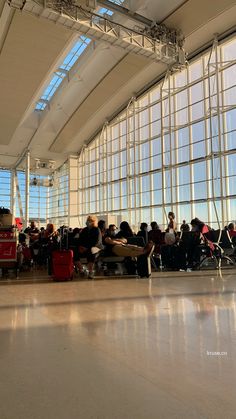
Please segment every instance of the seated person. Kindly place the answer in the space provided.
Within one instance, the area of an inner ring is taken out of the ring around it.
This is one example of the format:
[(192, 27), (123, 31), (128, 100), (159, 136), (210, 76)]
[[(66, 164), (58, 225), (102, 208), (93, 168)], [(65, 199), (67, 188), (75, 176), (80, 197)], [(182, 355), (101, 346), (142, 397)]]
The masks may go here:
[(104, 234), (105, 236), (106, 230), (106, 224), (105, 220), (99, 220), (98, 223), (98, 227), (100, 230), (103, 238)]
[(73, 252), (73, 259), (75, 267), (75, 272), (78, 273), (78, 269), (79, 251), (79, 247), (80, 241), (79, 243), (80, 232), (83, 230), (77, 227), (73, 229), (73, 232), (71, 242), (69, 243), (69, 247)]
[(153, 241), (155, 245), (154, 253), (156, 254), (160, 254), (160, 246), (165, 243), (164, 242), (162, 233), (156, 221), (152, 221), (154, 222), (151, 222), (151, 228), (152, 228), (148, 233), (148, 239), (149, 241)]
[(29, 244), (31, 245), (38, 239), (39, 235), (39, 230), (36, 225), (36, 223), (37, 222), (33, 221), (30, 223), (30, 227), (27, 227), (23, 232), (29, 236)]
[(23, 267), (23, 265), (26, 267), (30, 267), (31, 265), (32, 258), (30, 248), (27, 246), (26, 241), (26, 234), (22, 233), (21, 233), (19, 235), (19, 243), (17, 247), (17, 258), (18, 264), (20, 271)]
[(200, 263), (200, 258), (202, 254), (202, 251), (207, 247), (209, 251), (209, 253), (214, 250), (214, 246), (210, 239), (209, 238), (210, 229), (204, 222), (200, 220), (196, 217), (197, 218), (192, 219), (190, 223), (192, 227), (191, 231), (196, 233), (196, 236), (194, 241), (191, 247), (188, 251), (188, 257), (187, 255), (189, 267), (193, 267), (198, 264)]
[(148, 233), (147, 228), (148, 230), (148, 224), (146, 223), (141, 223), (140, 227), (140, 231), (137, 234), (138, 237), (142, 237), (144, 241), (144, 244), (147, 244), (148, 240)]
[(110, 225), (108, 230), (104, 238), (104, 243), (106, 247), (106, 252), (111, 255), (111, 254), (123, 257), (138, 257), (142, 255), (147, 255), (148, 257), (153, 248), (153, 242), (149, 242), (145, 247), (141, 247), (127, 244), (127, 238), (121, 236), (120, 231), (117, 235), (113, 234), (115, 233), (116, 226), (112, 225)]
[(230, 223), (228, 226), (228, 230), (230, 238), (231, 238), (233, 243), (234, 243), (235, 246), (236, 242), (236, 234), (235, 225), (234, 223)]
[(120, 225), (120, 230), (116, 236), (116, 238), (126, 238), (134, 237), (135, 235), (130, 227), (128, 222), (124, 221), (122, 221)]
[(185, 264), (183, 259), (182, 261), (182, 254), (178, 245), (178, 238), (175, 234), (172, 228), (168, 231), (166, 231), (164, 239), (164, 244), (161, 245), (161, 258), (163, 267), (169, 269), (174, 270), (185, 269)]
[(186, 222), (186, 220), (183, 220), (182, 224), (180, 228), (180, 231), (185, 232), (189, 232), (190, 231), (190, 227), (189, 226)]
[(48, 225), (47, 223), (46, 230), (44, 236), (44, 240), (46, 241), (47, 245), (48, 265), (48, 274), (51, 275), (52, 273), (52, 253), (53, 251), (58, 249), (59, 243), (59, 234), (55, 227), (55, 225), (51, 223), (49, 223)]
[(104, 235), (102, 239), (103, 240), (104, 250), (104, 255), (107, 256), (113, 256), (114, 254), (112, 250), (114, 244), (122, 244), (127, 243), (127, 239), (117, 237), (117, 228), (115, 224), (110, 224)]
[(80, 257), (86, 257), (88, 262), (88, 272), (89, 270), (88, 278), (93, 279), (94, 275), (93, 271), (96, 254), (103, 248), (102, 241), (102, 235), (100, 230), (98, 227), (98, 221), (97, 217), (93, 215), (89, 215), (86, 222), (86, 226), (81, 232), (79, 236), (78, 260), (77, 264), (78, 268), (80, 274), (84, 274), (83, 266), (80, 261)]
[(208, 233), (210, 229), (209, 228), (204, 222), (200, 220), (196, 217), (197, 218), (192, 219), (190, 225), (191, 223), (192, 228), (191, 231), (200, 233), (204, 234)]
[(29, 239), (29, 245), (31, 252), (32, 258), (36, 263), (38, 253), (39, 251), (39, 242), (38, 244), (39, 236), (40, 232), (36, 225), (36, 223), (37, 222), (33, 221), (30, 223), (30, 227), (26, 228), (24, 231), (24, 233), (28, 235)]

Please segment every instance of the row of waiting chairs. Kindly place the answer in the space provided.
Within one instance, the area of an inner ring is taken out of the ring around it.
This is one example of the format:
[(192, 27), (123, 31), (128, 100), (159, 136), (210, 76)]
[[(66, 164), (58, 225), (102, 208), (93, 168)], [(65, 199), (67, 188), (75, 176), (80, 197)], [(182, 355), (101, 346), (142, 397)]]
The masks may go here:
[[(222, 266), (222, 262), (226, 262), (227, 265), (235, 266), (235, 256), (236, 258), (235, 250), (236, 248), (231, 239), (227, 230), (222, 230), (211, 230), (207, 233), (203, 235), (205, 239), (205, 253), (203, 245), (202, 249), (202, 253), (200, 262), (198, 266), (199, 269), (209, 266), (218, 269)], [(120, 257), (115, 255), (107, 256), (101, 252), (99, 254), (96, 262), (98, 271), (109, 274), (119, 273), (121, 275), (127, 273), (127, 260), (125, 257)], [(178, 238), (177, 242), (174, 246), (182, 246), (183, 251), (194, 245), (194, 241), (196, 240), (196, 232), (181, 232), (177, 234)], [(152, 266), (155, 271), (159, 270), (161, 262), (161, 248), (164, 244), (164, 237), (165, 233), (162, 233), (162, 243), (160, 243), (160, 253), (152, 255), (151, 260)], [(130, 237), (128, 240), (128, 244), (143, 246), (145, 245), (143, 237)], [(213, 250), (209, 251), (209, 242), (213, 243)], [(86, 260), (81, 259), (81, 263), (86, 263)], [(131, 261), (129, 262), (128, 267), (132, 267)], [(157, 263), (158, 259), (160, 263)]]
[[(202, 247), (202, 255), (198, 267), (199, 269), (203, 268), (208, 265), (210, 265), (218, 269), (222, 267), (222, 262), (226, 263), (226, 265), (235, 265), (236, 253), (236, 247), (229, 235), (229, 232), (226, 230), (219, 230), (210, 230), (209, 232), (202, 235), (204, 239), (205, 243)], [(188, 249), (194, 246), (197, 246), (196, 241), (196, 232), (181, 232), (177, 233), (178, 238), (177, 242), (174, 246), (181, 246), (182, 250), (187, 252)], [(161, 259), (161, 250), (159, 255), (153, 255), (152, 260), (152, 265), (156, 271), (159, 267), (156, 262), (155, 256)], [(164, 241), (164, 233), (163, 234), (163, 243)]]

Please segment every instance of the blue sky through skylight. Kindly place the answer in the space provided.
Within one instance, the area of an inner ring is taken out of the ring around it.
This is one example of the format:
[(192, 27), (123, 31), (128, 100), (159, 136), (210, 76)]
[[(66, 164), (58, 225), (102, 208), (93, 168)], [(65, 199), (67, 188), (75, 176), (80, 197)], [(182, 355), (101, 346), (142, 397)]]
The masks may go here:
[[(91, 41), (91, 39), (81, 35), (78, 40), (74, 45), (61, 64), (56, 72), (52, 75), (49, 83), (45, 89), (42, 95), (36, 104), (35, 110), (43, 111), (46, 107), (48, 103), (59, 87), (63, 80), (67, 75), (67, 74), (87, 47)], [(112, 17), (113, 12), (105, 7), (98, 9), (98, 13), (103, 15), (106, 14)], [(115, 3), (121, 5), (125, 0), (109, 0)]]
[[(98, 12), (98, 13), (103, 15), (106, 14), (110, 16), (112, 16), (114, 12), (108, 9), (108, 8), (103, 7), (99, 9)], [(116, 4), (121, 5), (123, 4), (124, 0), (110, 0), (111, 2)]]
[(87, 47), (91, 41), (90, 39), (82, 35), (79, 39), (74, 45), (61, 64), (58, 69), (51, 77), (51, 79), (48, 85), (45, 89), (42, 95), (36, 105), (35, 110), (44, 110), (50, 100), (66, 76), (68, 71), (69, 71), (81, 55)]

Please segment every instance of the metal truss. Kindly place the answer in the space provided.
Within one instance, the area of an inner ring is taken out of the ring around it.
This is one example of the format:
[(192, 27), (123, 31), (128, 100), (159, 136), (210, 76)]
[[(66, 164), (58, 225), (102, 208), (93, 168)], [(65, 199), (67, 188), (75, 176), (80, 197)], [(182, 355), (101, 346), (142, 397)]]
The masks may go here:
[(119, 47), (129, 52), (144, 56), (157, 62), (161, 62), (178, 69), (185, 66), (186, 58), (185, 53), (182, 47), (183, 39), (177, 35), (177, 31), (172, 31), (162, 25), (156, 32), (156, 38), (151, 34), (131, 29), (95, 13), (79, 5), (74, 4), (72, 0), (8, 0), (9, 6), (49, 20), (86, 36), (87, 37), (98, 41), (107, 42), (113, 46)]

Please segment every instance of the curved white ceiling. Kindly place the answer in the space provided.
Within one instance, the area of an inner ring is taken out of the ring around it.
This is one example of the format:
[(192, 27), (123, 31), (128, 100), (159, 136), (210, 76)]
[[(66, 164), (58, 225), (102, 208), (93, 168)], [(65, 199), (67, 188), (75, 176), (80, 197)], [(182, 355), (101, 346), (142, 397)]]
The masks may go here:
[[(0, 49), (2, 41), (3, 46), (0, 55), (0, 89), (1, 93), (0, 114), (0, 167), (7, 167), (14, 164), (30, 142), (32, 157), (54, 159), (58, 167), (65, 159), (68, 154), (78, 152), (81, 147), (114, 112), (125, 104), (134, 93), (154, 79), (166, 69), (164, 65), (150, 61), (144, 57), (128, 54), (123, 50), (101, 43), (92, 43), (78, 61), (70, 74), (70, 79), (64, 81), (51, 101), (50, 108), (41, 113), (34, 113), (35, 104), (43, 90), (51, 73), (57, 68), (62, 56), (74, 41), (77, 35), (65, 28), (20, 12), (7, 9), (6, 3), (0, 0), (0, 23), (5, 24), (0, 26)], [(202, 0), (176, 1), (153, 0), (139, 1), (130, 1), (130, 6), (137, 12), (153, 20), (162, 20), (165, 16), (170, 15), (165, 22), (167, 26), (182, 29), (186, 38), (186, 49), (190, 53), (212, 39), (215, 32), (223, 32), (235, 24), (236, 2), (228, 0), (211, 0), (207, 2)]]

